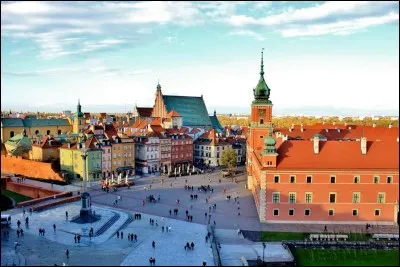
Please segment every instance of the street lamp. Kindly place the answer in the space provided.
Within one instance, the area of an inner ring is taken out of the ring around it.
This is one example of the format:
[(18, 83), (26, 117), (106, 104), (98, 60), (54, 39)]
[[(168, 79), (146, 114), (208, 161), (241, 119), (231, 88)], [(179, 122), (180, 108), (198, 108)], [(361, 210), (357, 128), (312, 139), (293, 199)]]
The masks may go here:
[(263, 264), (264, 262), (264, 253), (266, 246), (265, 242), (262, 243), (263, 249)]

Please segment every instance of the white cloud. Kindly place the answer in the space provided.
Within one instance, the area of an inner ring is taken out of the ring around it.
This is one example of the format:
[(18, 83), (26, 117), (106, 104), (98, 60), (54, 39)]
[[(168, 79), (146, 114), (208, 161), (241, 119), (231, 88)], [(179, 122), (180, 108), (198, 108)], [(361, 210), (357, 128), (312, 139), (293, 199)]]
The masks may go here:
[(391, 13), (385, 16), (375, 17), (370, 17), (355, 19), (323, 24), (311, 25), (308, 26), (282, 30), (282, 35), (286, 37), (303, 36), (311, 36), (327, 34), (348, 35), (353, 33), (367, 28), (373, 26), (394, 22), (399, 20), (399, 13)]
[(263, 36), (251, 30), (239, 30), (231, 32), (230, 31), (229, 35), (248, 36), (254, 37), (256, 40), (260, 41), (264, 41), (266, 38)]

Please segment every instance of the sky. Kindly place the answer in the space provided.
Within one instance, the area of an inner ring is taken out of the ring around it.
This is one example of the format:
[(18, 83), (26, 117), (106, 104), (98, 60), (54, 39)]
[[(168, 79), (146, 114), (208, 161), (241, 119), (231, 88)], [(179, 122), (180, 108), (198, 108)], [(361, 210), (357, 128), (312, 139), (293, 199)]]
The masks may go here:
[(84, 112), (123, 112), (136, 106), (153, 106), (158, 80), (161, 84), (163, 94), (178, 95), (203, 96), (209, 112), (226, 113), (249, 113), (254, 89), (259, 79), (261, 51), (264, 47), (264, 63), (265, 79), (271, 90), (270, 98), (274, 105), (274, 111), (283, 114), (353, 115), (364, 114), (399, 115), (399, 3), (389, 1), (377, 2), (316, 2), (312, 1), (296, 2), (255, 2), (249, 1), (227, 2), (60, 2), (21, 2), (1, 1), (1, 110), (50, 111), (75, 110), (79, 97)]

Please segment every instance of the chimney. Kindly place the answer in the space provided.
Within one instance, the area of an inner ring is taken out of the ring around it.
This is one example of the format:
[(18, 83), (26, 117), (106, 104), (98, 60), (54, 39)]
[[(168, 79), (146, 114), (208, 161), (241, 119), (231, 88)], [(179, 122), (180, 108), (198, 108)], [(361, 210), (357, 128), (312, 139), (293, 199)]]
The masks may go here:
[(388, 128), (390, 128), (388, 129), (392, 128), (392, 124), (389, 124)]
[(292, 132), (292, 128), (289, 128), (289, 132)]
[(313, 141), (314, 151), (315, 154), (319, 154), (319, 137), (317, 136), (315, 136)]
[(372, 127), (375, 128), (376, 127), (376, 123), (373, 123)]
[(366, 137), (362, 137), (361, 140), (361, 151), (364, 156), (367, 152), (367, 139)]
[(301, 124), (301, 132), (304, 132), (303, 124)]
[(294, 129), (294, 124), (292, 122), (291, 127), (291, 129)]

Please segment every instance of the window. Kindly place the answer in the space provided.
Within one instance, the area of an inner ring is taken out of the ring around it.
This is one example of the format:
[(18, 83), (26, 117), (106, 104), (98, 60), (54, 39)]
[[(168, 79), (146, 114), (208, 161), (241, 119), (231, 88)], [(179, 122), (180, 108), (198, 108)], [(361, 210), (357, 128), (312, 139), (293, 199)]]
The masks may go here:
[(352, 212), (353, 217), (354, 216), (358, 216), (358, 210), (357, 209), (353, 209)]
[(57, 132), (59, 136), (60, 134), (61, 136), (61, 130), (59, 128)]
[(378, 203), (385, 203), (385, 193), (378, 193)]
[(310, 216), (310, 209), (305, 209), (305, 216)]
[(312, 193), (306, 193), (305, 196), (306, 203), (312, 203)]
[(47, 130), (47, 135), (50, 135), (50, 130)]
[(279, 209), (274, 209), (273, 212), (274, 217), (275, 216), (279, 216)]
[(279, 176), (274, 176), (274, 183), (279, 183)]
[(290, 175), (290, 183), (295, 183), (295, 179), (296, 177), (292, 175), (291, 177)]
[(260, 138), (261, 140), (263, 137), (263, 135), (261, 135)]
[(296, 203), (296, 193), (289, 193), (289, 203)]
[(379, 178), (381, 177), (377, 176), (374, 176), (374, 181), (373, 179), (374, 183), (374, 184), (378, 184), (379, 182)]
[(308, 176), (306, 177), (307, 183), (312, 183), (312, 176)]
[(352, 202), (355, 203), (359, 203), (360, 201), (360, 193), (359, 192), (355, 192), (354, 194), (353, 192), (353, 197)]
[(10, 131), (10, 138), (14, 137), (14, 131)]
[(334, 214), (334, 210), (333, 209), (329, 209), (328, 214), (329, 216), (333, 216)]
[(336, 193), (330, 193), (329, 196), (330, 203), (336, 203)]
[(392, 182), (392, 177), (391, 176), (387, 176), (387, 184), (391, 184)]
[(380, 216), (380, 209), (375, 209), (375, 216)]
[(279, 203), (280, 201), (280, 193), (273, 193), (273, 203)]
[(336, 176), (331, 176), (330, 179), (330, 183), (336, 183)]
[(289, 216), (294, 216), (294, 209), (289, 209)]
[(355, 176), (354, 179), (354, 183), (357, 184), (360, 182), (360, 177), (359, 176)]

